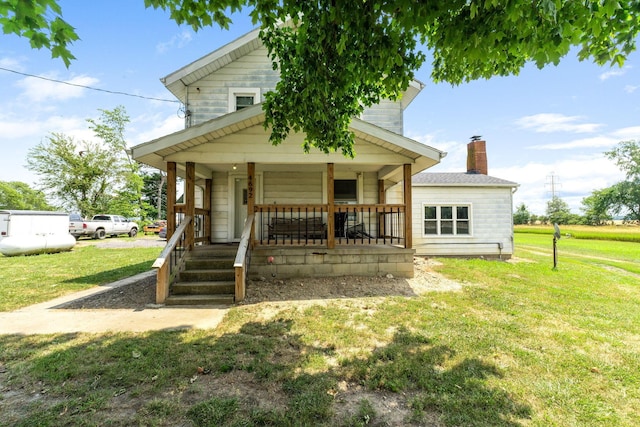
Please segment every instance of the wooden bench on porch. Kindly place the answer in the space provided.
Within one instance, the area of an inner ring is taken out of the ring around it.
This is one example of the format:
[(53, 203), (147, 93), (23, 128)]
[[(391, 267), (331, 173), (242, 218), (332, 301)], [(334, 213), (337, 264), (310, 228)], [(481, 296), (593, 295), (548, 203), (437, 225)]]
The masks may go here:
[(327, 238), (327, 225), (323, 222), (321, 217), (311, 217), (309, 218), (272, 218), (268, 226), (268, 240), (275, 240), (279, 238), (291, 238), (296, 240), (323, 239)]

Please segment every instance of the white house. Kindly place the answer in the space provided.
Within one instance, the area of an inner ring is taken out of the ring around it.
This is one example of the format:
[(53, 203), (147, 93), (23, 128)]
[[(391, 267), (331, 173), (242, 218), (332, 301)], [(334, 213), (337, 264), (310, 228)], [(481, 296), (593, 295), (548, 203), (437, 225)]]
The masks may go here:
[[(403, 112), (424, 86), (413, 80), (399, 102), (385, 101), (366, 110), (361, 117), (353, 119), (350, 128), (354, 132), (356, 157), (352, 159), (337, 153), (327, 154), (315, 149), (305, 155), (301, 146), (305, 135), (293, 133), (279, 146), (268, 143), (269, 131), (264, 129), (264, 114), (261, 106), (265, 93), (274, 89), (279, 76), (255, 30), (161, 79), (165, 86), (185, 105), (185, 129), (131, 148), (135, 160), (168, 172), (168, 244), (155, 266), (159, 269), (157, 302), (176, 301), (184, 281), (213, 282), (202, 271), (213, 263), (212, 258), (226, 251), (231, 243), (234, 257), (231, 279), (235, 284), (235, 300), (243, 299), (246, 276), (276, 275), (280, 277), (357, 274), (362, 275), (391, 274), (408, 277), (413, 276), (413, 239), (417, 214), (412, 201), (412, 177), (440, 162), (446, 153), (403, 136)], [(175, 203), (177, 175), (185, 179), (185, 204)], [(213, 293), (210, 287), (197, 290), (192, 286), (184, 294)], [(199, 253), (207, 254), (200, 264), (186, 261)]]

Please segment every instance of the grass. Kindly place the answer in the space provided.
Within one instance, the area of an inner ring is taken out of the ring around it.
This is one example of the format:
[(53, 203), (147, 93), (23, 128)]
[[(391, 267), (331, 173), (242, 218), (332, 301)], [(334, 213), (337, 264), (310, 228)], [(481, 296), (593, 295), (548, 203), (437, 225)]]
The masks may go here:
[[(558, 242), (559, 269), (552, 271), (550, 235), (516, 234), (516, 262), (451, 259), (440, 259), (442, 274), (466, 284), (460, 292), (434, 292), (411, 298), (398, 297), (349, 299), (302, 305), (241, 305), (231, 309), (217, 330), (164, 331), (137, 333), (0, 336), (0, 366), (7, 371), (0, 375), (0, 425), (56, 425), (339, 426), (384, 425), (388, 416), (402, 414), (402, 425), (474, 426), (640, 426), (640, 341), (637, 334), (640, 327), (640, 275), (635, 268), (640, 251), (636, 243), (590, 241), (563, 238)], [(19, 406), (12, 396), (21, 393), (27, 397)], [(206, 368), (210, 375), (197, 375), (197, 367)]]
[[(571, 235), (571, 237), (577, 239), (600, 240), (620, 241), (640, 243), (640, 228), (636, 225), (614, 225), (593, 227), (593, 226), (569, 225), (560, 227), (562, 235)], [(555, 232), (552, 225), (519, 225), (514, 227), (515, 233), (538, 234), (551, 235)]]
[[(160, 248), (110, 249), (102, 249), (92, 245), (78, 246), (69, 252), (13, 257), (0, 256), (0, 311), (11, 311), (29, 305), (49, 300), (59, 296), (111, 282), (149, 270), (153, 262), (160, 252)], [(120, 238), (124, 241), (130, 238)]]

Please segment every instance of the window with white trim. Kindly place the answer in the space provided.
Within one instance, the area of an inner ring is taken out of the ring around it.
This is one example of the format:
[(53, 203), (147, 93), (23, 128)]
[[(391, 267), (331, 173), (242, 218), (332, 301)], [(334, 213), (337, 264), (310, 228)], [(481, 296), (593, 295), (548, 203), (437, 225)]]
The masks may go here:
[(260, 95), (260, 88), (229, 88), (229, 103), (228, 108), (229, 112), (234, 112), (261, 102)]
[(470, 209), (470, 205), (423, 205), (424, 217), (424, 235), (449, 236), (463, 235), (468, 236), (471, 230)]

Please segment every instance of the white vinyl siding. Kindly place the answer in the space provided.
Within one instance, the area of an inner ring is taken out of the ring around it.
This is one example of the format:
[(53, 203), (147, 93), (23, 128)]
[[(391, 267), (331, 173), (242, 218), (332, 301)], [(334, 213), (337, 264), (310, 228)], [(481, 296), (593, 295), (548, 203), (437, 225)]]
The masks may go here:
[(226, 242), (230, 240), (229, 231), (229, 199), (228, 174), (223, 172), (214, 172), (212, 178), (212, 218), (211, 231), (212, 241), (217, 242)]
[(266, 49), (262, 47), (246, 55), (239, 58), (213, 73), (188, 86), (188, 108), (191, 114), (191, 126), (193, 126), (223, 115), (235, 110), (235, 99), (230, 99), (231, 94), (235, 92), (239, 95), (247, 94), (254, 97), (254, 104), (262, 103), (264, 93), (274, 89), (279, 77), (279, 73), (273, 69)]
[(361, 115), (361, 119), (380, 127), (401, 135), (403, 134), (403, 113), (401, 103), (388, 100), (382, 100), (379, 104), (374, 105), (364, 110)]
[(322, 172), (316, 172), (304, 173), (302, 172), (264, 172), (264, 204), (278, 205), (297, 204), (318, 204), (322, 203)]
[[(513, 252), (512, 198), (511, 187), (495, 187), (417, 186), (412, 186), (413, 214), (412, 222), (413, 238), (413, 246), (418, 255), (437, 256), (510, 256)], [(447, 235), (443, 234), (425, 234), (425, 206), (469, 206), (469, 234), (465, 235), (460, 233)]]

